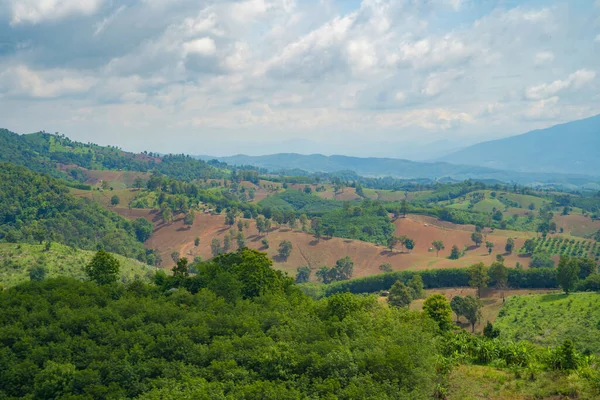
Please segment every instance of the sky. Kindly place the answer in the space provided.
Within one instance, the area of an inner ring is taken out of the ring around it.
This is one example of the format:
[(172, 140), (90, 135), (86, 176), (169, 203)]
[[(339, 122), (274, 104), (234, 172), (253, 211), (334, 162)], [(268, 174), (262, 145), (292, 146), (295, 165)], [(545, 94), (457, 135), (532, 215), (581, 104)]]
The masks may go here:
[(240, 153), (254, 155), (289, 152), (430, 159), (450, 150), (486, 140), (513, 135), (600, 113), (600, 0), (555, 1), (525, 0), (348, 0), (218, 0), (0, 0), (0, 126), (22, 134), (36, 131), (59, 132), (78, 141), (117, 145), (129, 151), (151, 151), (222, 156)]

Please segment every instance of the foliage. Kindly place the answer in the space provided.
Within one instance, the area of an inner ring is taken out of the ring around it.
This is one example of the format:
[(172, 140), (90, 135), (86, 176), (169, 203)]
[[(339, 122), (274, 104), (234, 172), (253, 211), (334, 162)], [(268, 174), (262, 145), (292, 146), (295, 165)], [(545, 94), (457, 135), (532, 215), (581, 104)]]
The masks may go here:
[(102, 250), (99, 250), (94, 256), (90, 262), (85, 268), (85, 272), (88, 278), (98, 284), (108, 284), (116, 282), (118, 280), (120, 269), (120, 264), (118, 260), (109, 253)]
[(478, 263), (470, 266), (469, 269), (470, 278), (469, 285), (473, 287), (477, 288), (478, 293), (478, 297), (481, 297), (481, 290), (487, 287), (489, 283), (490, 279), (487, 269), (483, 263)]
[(580, 270), (578, 260), (573, 258), (570, 259), (565, 257), (561, 257), (558, 267), (557, 272), (557, 281), (559, 285), (564, 291), (567, 294), (574, 289), (577, 282), (579, 278), (579, 274)]
[(387, 300), (390, 305), (396, 307), (400, 308), (409, 306), (413, 299), (413, 296), (410, 288), (406, 286), (402, 281), (396, 281), (389, 290), (389, 294)]
[(459, 249), (456, 245), (453, 245), (451, 251), (451, 253), (448, 258), (452, 260), (457, 260), (460, 258), (461, 254), (460, 250)]
[(309, 282), (311, 273), (312, 272), (310, 267), (308, 266), (302, 266), (297, 268), (297, 270), (295, 282), (298, 283), (304, 283)]
[(350, 257), (346, 256), (345, 258), (339, 259), (334, 267), (329, 268), (326, 266), (322, 266), (316, 273), (317, 277), (322, 283), (327, 284), (338, 281), (342, 281), (350, 279), (353, 273), (354, 263)]
[(508, 268), (504, 266), (503, 262), (493, 262), (488, 271), (488, 274), (490, 278), (491, 283), (495, 285), (498, 288), (503, 288), (507, 286), (508, 280)]
[(279, 243), (278, 254), (281, 259), (286, 260), (287, 260), (290, 255), (291, 255), (292, 249), (292, 244), (289, 240), (285, 240)]
[(447, 331), (453, 326), (451, 316), (452, 310), (448, 301), (444, 295), (439, 294), (435, 294), (426, 299), (423, 305), (423, 310), (425, 314), (435, 321), (441, 331)]
[(110, 211), (104, 209), (98, 204), (70, 195), (66, 187), (56, 180), (48, 176), (32, 172), (24, 168), (0, 163), (0, 200), (0, 241), (9, 242), (40, 243), (45, 240), (49, 240), (88, 250), (95, 250), (100, 247), (107, 251), (120, 254), (143, 261), (147, 260), (146, 250), (136, 238), (135, 229), (131, 222)]
[(532, 268), (554, 268), (554, 262), (549, 254), (545, 252), (537, 252), (539, 253), (534, 253), (530, 261), (529, 266)]

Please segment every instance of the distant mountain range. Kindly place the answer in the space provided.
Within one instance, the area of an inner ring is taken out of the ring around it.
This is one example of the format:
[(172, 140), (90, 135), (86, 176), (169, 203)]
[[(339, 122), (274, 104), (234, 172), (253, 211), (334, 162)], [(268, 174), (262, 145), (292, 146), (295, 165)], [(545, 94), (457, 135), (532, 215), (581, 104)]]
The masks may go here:
[(567, 173), (600, 176), (600, 114), (593, 117), (553, 126), (545, 129), (536, 130), (523, 134), (502, 139), (480, 143), (455, 152), (440, 158), (436, 161), (465, 164), (504, 170), (544, 173)]
[(555, 184), (563, 186), (584, 186), (590, 184), (595, 189), (600, 179), (582, 175), (546, 173), (528, 173), (512, 171), (506, 171), (483, 167), (463, 165), (458, 165), (442, 162), (418, 162), (400, 159), (384, 158), (364, 158), (335, 155), (330, 157), (318, 154), (306, 155), (291, 153), (272, 154), (273, 155), (257, 156), (238, 155), (226, 157), (196, 156), (205, 160), (217, 159), (230, 165), (249, 165), (267, 169), (272, 172), (295, 170), (303, 170), (309, 172), (322, 172), (331, 173), (343, 171), (352, 171), (362, 176), (369, 177), (382, 177), (389, 176), (402, 179), (414, 179), (418, 178), (431, 179), (450, 178), (456, 180), (472, 179), (483, 180), (493, 180), (531, 185), (542, 184)]

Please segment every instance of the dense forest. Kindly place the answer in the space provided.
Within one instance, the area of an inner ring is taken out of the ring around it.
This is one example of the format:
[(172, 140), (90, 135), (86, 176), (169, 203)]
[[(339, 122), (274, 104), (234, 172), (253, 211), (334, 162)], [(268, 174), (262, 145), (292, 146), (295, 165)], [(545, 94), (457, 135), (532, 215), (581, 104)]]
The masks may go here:
[(147, 224), (142, 221), (131, 222), (91, 201), (78, 198), (70, 194), (68, 188), (52, 177), (33, 172), (25, 168), (6, 163), (0, 163), (0, 237), (0, 241), (15, 243), (20, 242), (40, 243), (54, 241), (82, 249), (95, 250), (100, 247), (112, 252), (145, 261), (155, 262), (152, 251), (146, 250), (136, 234), (136, 227)]

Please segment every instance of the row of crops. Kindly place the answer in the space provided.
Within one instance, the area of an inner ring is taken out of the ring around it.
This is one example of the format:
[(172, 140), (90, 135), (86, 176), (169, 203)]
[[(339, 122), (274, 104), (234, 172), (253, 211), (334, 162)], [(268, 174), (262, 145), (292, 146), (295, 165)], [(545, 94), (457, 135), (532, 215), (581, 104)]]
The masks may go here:
[(595, 259), (596, 261), (600, 260), (600, 246), (597, 241), (581, 240), (556, 236), (551, 236), (534, 238), (535, 246), (535, 252), (546, 252), (552, 255), (558, 255), (572, 257), (589, 257)]

